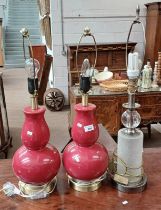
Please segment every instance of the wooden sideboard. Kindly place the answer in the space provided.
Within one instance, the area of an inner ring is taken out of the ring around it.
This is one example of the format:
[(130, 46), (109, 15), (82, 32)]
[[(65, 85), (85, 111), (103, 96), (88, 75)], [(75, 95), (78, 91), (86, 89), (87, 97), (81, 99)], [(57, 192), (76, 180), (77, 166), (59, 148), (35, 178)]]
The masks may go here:
[[(96, 67), (95, 68), (100, 71), (103, 71), (104, 67), (108, 66), (109, 70), (115, 72), (113, 73), (118, 72), (125, 71), (126, 67), (125, 57), (126, 47), (126, 43), (97, 43), (97, 53), (98, 51)], [(78, 72), (76, 68), (76, 54), (77, 44), (69, 44), (71, 45), (67, 45), (67, 54), (68, 70), (69, 80), (68, 78), (69, 83), (69, 87), (73, 86), (76, 83), (78, 83)], [(79, 46), (78, 53), (78, 67), (80, 71), (80, 69), (84, 59), (87, 58), (89, 59), (91, 65), (94, 64), (95, 56), (95, 48), (93, 44), (82, 44)], [(137, 43), (132, 43), (132, 42), (128, 44), (128, 52), (133, 51), (136, 44)]]
[[(127, 102), (127, 93), (123, 92), (110, 92), (99, 86), (93, 86), (92, 89), (89, 94), (89, 103), (94, 103), (96, 106), (96, 118), (98, 122), (98, 123), (102, 123), (103, 125), (108, 131), (111, 135), (117, 135), (118, 130), (122, 127), (121, 120), (121, 114), (122, 114), (124, 110), (122, 106), (122, 104)], [(143, 89), (139, 89), (136, 95), (136, 102), (138, 102), (141, 106), (138, 110), (141, 116), (142, 120), (142, 124), (150, 124), (154, 122), (161, 122), (161, 88), (157, 88), (153, 89), (152, 88), (147, 90)], [(69, 124), (71, 128), (73, 121), (75, 115), (74, 106), (76, 103), (80, 103), (81, 101), (81, 96), (79, 92), (79, 88), (76, 86), (70, 88), (70, 109)]]

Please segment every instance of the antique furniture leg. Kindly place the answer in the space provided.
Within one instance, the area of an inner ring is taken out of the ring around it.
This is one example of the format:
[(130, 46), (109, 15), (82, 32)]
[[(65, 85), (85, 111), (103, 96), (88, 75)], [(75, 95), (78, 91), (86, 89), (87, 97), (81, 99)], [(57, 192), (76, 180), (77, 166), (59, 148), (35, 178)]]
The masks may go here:
[(46, 54), (45, 56), (45, 60), (43, 68), (42, 73), (40, 80), (40, 83), (38, 91), (38, 103), (39, 105), (43, 105), (43, 97), (46, 90), (47, 85), (48, 81), (49, 74), (51, 66), (53, 59), (54, 58), (50, 55)]

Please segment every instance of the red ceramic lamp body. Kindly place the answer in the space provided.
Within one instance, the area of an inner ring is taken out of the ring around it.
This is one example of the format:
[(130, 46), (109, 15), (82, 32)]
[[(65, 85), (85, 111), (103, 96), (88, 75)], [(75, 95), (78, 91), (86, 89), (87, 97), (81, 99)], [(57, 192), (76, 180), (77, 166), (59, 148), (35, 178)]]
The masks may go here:
[(48, 126), (44, 118), (45, 108), (41, 108), (34, 110), (33, 111), (30, 107), (26, 107), (24, 110), (25, 117), (25, 121), (22, 128), (21, 136), (22, 142), (28, 149), (35, 150), (39, 150), (45, 147), (49, 140), (50, 135)]
[(99, 130), (98, 125), (95, 118), (95, 112), (96, 106), (93, 104), (88, 104), (88, 106), (82, 106), (82, 104), (75, 105), (76, 116), (73, 124), (72, 131), (72, 136), (73, 140), (65, 149), (63, 155), (63, 163), (65, 168), (67, 172), (71, 177), (79, 180), (88, 181), (101, 177), (106, 171), (108, 167), (108, 163), (109, 159), (107, 150), (104, 146), (96, 142), (99, 136)]
[(75, 107), (76, 115), (73, 123), (72, 132), (72, 137), (73, 139), (78, 145), (86, 147), (89, 146), (93, 145), (97, 140), (99, 136), (99, 131), (97, 122), (95, 118), (94, 114), (96, 107), (94, 104), (90, 104), (87, 106), (82, 106), (82, 104), (76, 104)]
[(44, 184), (50, 181), (55, 177), (58, 172), (60, 165), (60, 157), (59, 153), (56, 148), (55, 148), (49, 144), (47, 144), (50, 136), (49, 129), (45, 120), (44, 117), (45, 108), (40, 108), (33, 110), (29, 107), (24, 108), (25, 117), (25, 121), (23, 126), (21, 135), (22, 141), (24, 145), (19, 148), (14, 155), (13, 160), (13, 168), (14, 172), (19, 179), (24, 182), (29, 184), (40, 185)]
[(32, 150), (28, 150), (25, 146), (21, 146), (17, 151), (14, 156), (13, 161), (13, 168), (16, 175), (20, 180), (26, 183), (37, 185), (41, 185), (46, 183), (52, 180), (56, 175), (60, 166), (60, 157), (58, 151), (52, 146), (48, 144), (44, 149), (36, 151)]
[(63, 155), (63, 162), (67, 172), (70, 176), (76, 179), (87, 181), (89, 181), (97, 178), (103, 175), (107, 169), (108, 163), (108, 158), (107, 151), (104, 146), (98, 143), (96, 143), (93, 145), (89, 147), (83, 147), (78, 145), (74, 142), (71, 142), (66, 148)]

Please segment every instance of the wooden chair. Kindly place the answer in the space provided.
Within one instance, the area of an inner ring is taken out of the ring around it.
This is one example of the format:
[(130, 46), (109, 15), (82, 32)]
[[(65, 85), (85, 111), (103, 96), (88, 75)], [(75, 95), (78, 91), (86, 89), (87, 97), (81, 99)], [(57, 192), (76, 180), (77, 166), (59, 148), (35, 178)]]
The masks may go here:
[(147, 123), (141, 123), (139, 126), (140, 129), (146, 127), (148, 131), (148, 136), (150, 140), (151, 137), (151, 124), (150, 123), (146, 124)]
[(45, 93), (48, 81), (48, 79), (50, 71), (51, 66), (53, 59), (54, 58), (50, 55), (46, 54), (45, 57), (44, 65), (43, 66), (40, 80), (38, 92), (38, 103), (39, 105), (43, 105), (43, 103), (44, 93)]
[(64, 106), (65, 100), (63, 93), (59, 89), (55, 88), (49, 88), (47, 91), (46, 89), (48, 81), (49, 74), (51, 66), (53, 59), (54, 58), (50, 55), (46, 54), (45, 56), (45, 60), (40, 81), (38, 92), (38, 103), (39, 105), (43, 105), (44, 104), (48, 110), (53, 111), (58, 111), (62, 110), (63, 106)]

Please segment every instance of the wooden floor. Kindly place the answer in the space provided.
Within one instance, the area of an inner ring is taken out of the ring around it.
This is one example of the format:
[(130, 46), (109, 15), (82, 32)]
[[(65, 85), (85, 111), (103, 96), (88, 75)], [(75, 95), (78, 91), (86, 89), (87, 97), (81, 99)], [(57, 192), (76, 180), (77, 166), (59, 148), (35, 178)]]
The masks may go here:
[[(27, 75), (24, 69), (0, 69), (3, 73), (3, 77), (5, 93), (7, 107), (10, 130), (13, 138), (13, 146), (9, 152), (9, 158), (13, 157), (13, 154), (21, 144), (21, 130), (24, 120), (24, 116), (23, 111), (24, 107), (30, 105), (30, 100), (29, 95), (27, 91)], [(69, 140), (68, 127), (68, 117), (69, 109), (65, 107), (62, 111), (56, 112), (52, 112), (47, 109), (45, 116), (47, 122), (50, 129), (50, 142), (57, 147), (60, 152)], [(150, 140), (147, 134), (147, 128), (143, 129), (144, 135), (144, 147), (161, 147), (161, 125), (157, 124), (152, 126), (152, 135)]]

